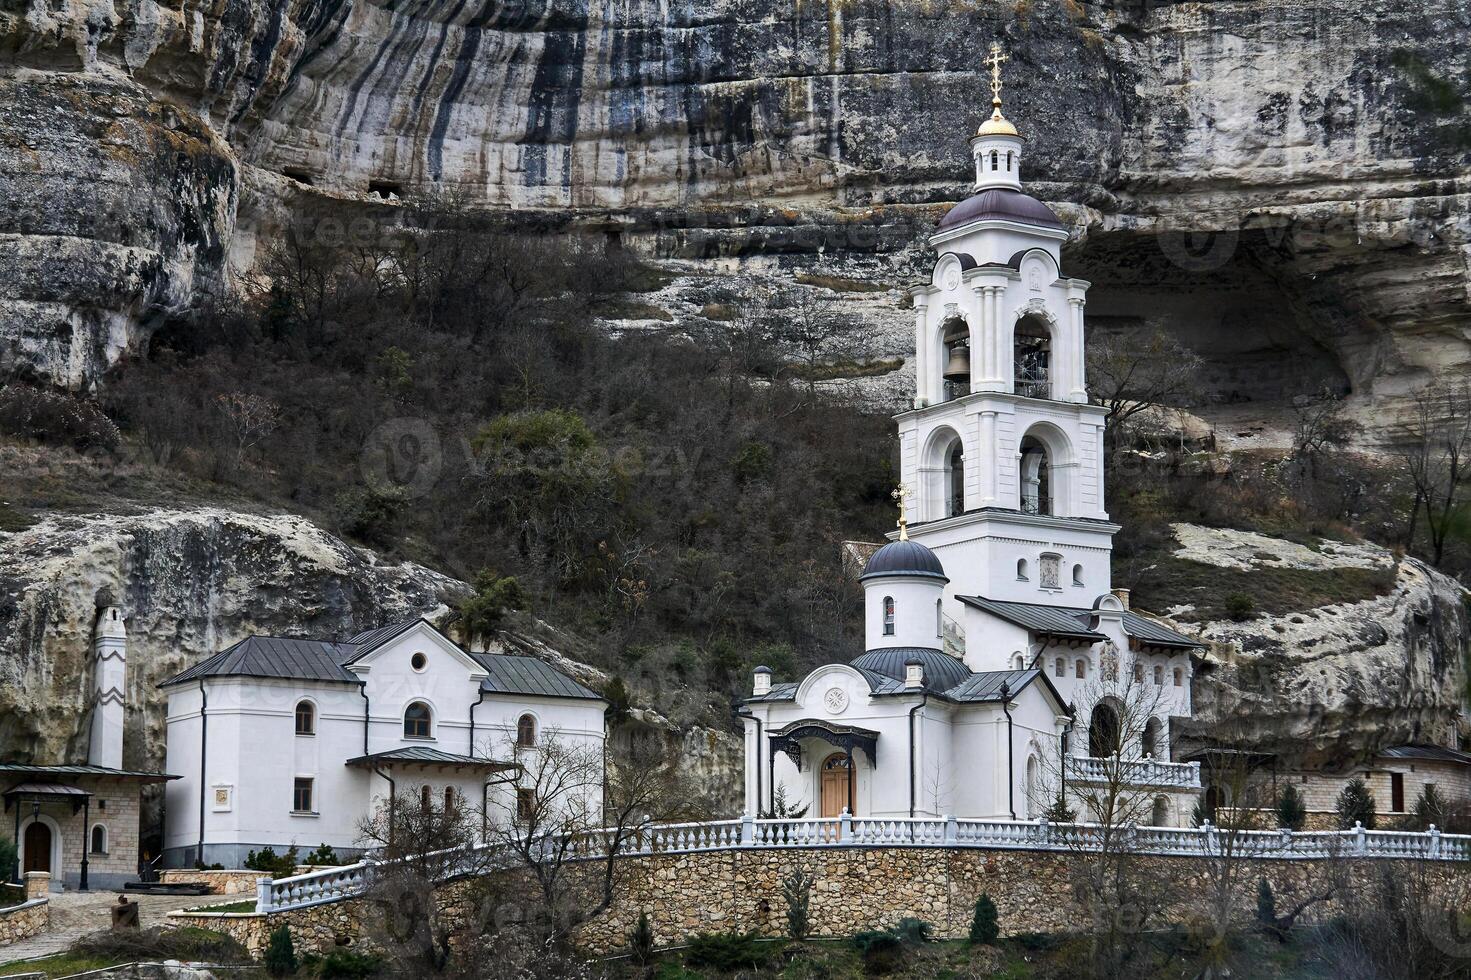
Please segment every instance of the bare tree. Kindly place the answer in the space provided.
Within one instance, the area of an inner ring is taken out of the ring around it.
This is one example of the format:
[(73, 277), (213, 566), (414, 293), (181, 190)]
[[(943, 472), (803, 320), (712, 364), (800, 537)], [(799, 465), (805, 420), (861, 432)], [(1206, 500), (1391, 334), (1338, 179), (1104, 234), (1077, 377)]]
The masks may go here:
[(1168, 333), (1158, 329), (1145, 336), (1121, 335), (1091, 340), (1086, 353), (1089, 392), (1094, 401), (1106, 408), (1105, 437), (1111, 449), (1117, 450), (1124, 442), (1131, 420), (1148, 409), (1185, 402), (1198, 385), (1203, 359)]
[(1137, 751), (1144, 743), (1152, 721), (1166, 714), (1165, 699), (1159, 688), (1145, 682), (1130, 658), (1109, 646), (1100, 657), (1100, 667), (1080, 691), (1078, 701), (1088, 713), (1088, 725), (1076, 734), (1089, 742), (1087, 763), (1075, 763), (1062, 756), (1046, 760), (1048, 794), (1063, 786), (1066, 794), (1055, 799), (1050, 811), (1074, 810), (1078, 821), (1091, 827), (1061, 834), (1061, 840), (1073, 853), (1069, 866), (1074, 896), (1087, 912), (1090, 926), (1090, 965), (1092, 976), (1113, 978), (1124, 974), (1128, 965), (1144, 952), (1144, 930), (1175, 902), (1176, 886), (1159, 862), (1141, 855), (1138, 827), (1152, 823), (1157, 791), (1142, 782)]
[(766, 334), (771, 338), (777, 355), (788, 366), (783, 373), (795, 376), (804, 382), (809, 403), (826, 367), (855, 359), (862, 351), (862, 334), (859, 322), (839, 311), (832, 300), (812, 288), (787, 287), (769, 297), (766, 308)]
[(280, 408), (274, 402), (259, 395), (236, 391), (219, 395), (216, 400), (229, 432), (235, 444), (235, 464), (238, 468), (243, 462), (245, 454), (276, 428), (280, 420)]
[(385, 800), (359, 824), (359, 838), (376, 856), (372, 879), (364, 898), (377, 914), (381, 943), (397, 972), (407, 976), (442, 974), (455, 969), (451, 939), (454, 923), (436, 891), (453, 878), (483, 874), (494, 866), (494, 856), (480, 845), (483, 814), (456, 792), (440, 799), (433, 793), (403, 792)]
[(524, 897), (530, 927), (552, 945), (562, 945), (578, 927), (612, 907), (623, 865), (618, 858), (641, 846), (647, 822), (688, 815), (690, 794), (683, 792), (671, 760), (647, 754), (607, 767), (606, 785), (601, 747), (576, 741), (548, 729), (533, 747), (506, 742), (500, 752), (514, 756), (519, 772), (508, 793), (492, 793), (486, 839), (514, 867), (524, 870), (533, 890)]
[(1438, 566), (1442, 563), (1447, 540), (1453, 534), (1464, 530), (1467, 520), (1465, 494), (1467, 485), (1471, 480), (1471, 383), (1460, 381), (1428, 388), (1415, 396), (1407, 419), (1399, 426), (1400, 450), (1413, 486), (1414, 496), (1405, 543), (1413, 548), (1419, 517), (1423, 513), (1429, 538), (1432, 562)]

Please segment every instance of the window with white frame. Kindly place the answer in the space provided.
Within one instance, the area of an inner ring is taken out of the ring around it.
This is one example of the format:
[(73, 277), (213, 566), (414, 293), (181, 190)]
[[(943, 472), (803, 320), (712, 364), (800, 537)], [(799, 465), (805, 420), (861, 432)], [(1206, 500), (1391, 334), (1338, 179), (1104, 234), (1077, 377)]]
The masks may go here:
[(896, 616), (895, 600), (889, 596), (883, 598), (883, 635), (888, 636), (895, 636)]
[(314, 779), (304, 777), (298, 777), (294, 779), (292, 805), (292, 811), (299, 813), (314, 813)]

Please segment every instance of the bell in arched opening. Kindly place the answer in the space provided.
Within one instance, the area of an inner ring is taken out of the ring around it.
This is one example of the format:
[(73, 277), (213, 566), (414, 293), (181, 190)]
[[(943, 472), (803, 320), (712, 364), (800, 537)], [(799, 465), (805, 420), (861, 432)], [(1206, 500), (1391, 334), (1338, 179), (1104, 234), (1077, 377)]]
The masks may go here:
[(965, 322), (957, 318), (947, 322), (943, 337), (943, 343), (947, 355), (943, 374), (947, 400), (969, 393), (971, 370), (969, 342), (969, 328)]

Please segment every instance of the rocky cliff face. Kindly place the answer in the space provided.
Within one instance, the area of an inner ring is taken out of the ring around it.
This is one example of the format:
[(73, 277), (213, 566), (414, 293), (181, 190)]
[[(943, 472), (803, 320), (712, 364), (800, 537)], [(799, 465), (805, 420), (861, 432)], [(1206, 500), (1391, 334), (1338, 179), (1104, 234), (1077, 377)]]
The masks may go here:
[(162, 767), (164, 752), (164, 702), (157, 683), (250, 633), (303, 636), (340, 636), (395, 620), (447, 611), (441, 599), (463, 585), (417, 565), (383, 563), (299, 518), (199, 509), (147, 512), (131, 516), (54, 517), (21, 532), (0, 535), (0, 757), (55, 762), (86, 759), (92, 676), (90, 658), (97, 591), (109, 590), (128, 618), (128, 683), (124, 765)]
[[(115, 356), (250, 267), (287, 222), (310, 213), (315, 230), (359, 216), (396, 221), (400, 198), (449, 192), (538, 225), (572, 225), (618, 238), (686, 271), (759, 272), (809, 267), (897, 283), (923, 266), (916, 240), (944, 205), (967, 193), (965, 139), (984, 109), (977, 69), (985, 42), (998, 37), (1010, 48), (1008, 111), (1031, 139), (1025, 169), (1033, 190), (1075, 223), (1070, 270), (1096, 282), (1089, 313), (1096, 331), (1171, 328), (1208, 356), (1214, 418), (1244, 432), (1271, 421), (1286, 396), (1325, 383), (1350, 393), (1375, 440), (1389, 433), (1395, 407), (1426, 381), (1466, 369), (1471, 302), (1467, 48), (1471, 11), (1463, 0), (1425, 3), (1257, 0), (1119, 6), (1076, 2), (980, 5), (964, 0), (870, 0), (814, 3), (386, 3), (373, 0), (187, 0), (169, 7), (148, 0), (18, 1), (0, 15), (0, 259), (21, 273), (0, 284), (0, 339), (9, 365), (72, 384), (89, 384)], [(874, 299), (880, 347), (903, 353), (906, 321), (896, 297)]]
[(1466, 696), (1468, 593), (1454, 580), (1413, 559), (1400, 558), (1376, 546), (1320, 542), (1316, 548), (1246, 532), (1175, 525), (1179, 557), (1220, 567), (1246, 570), (1266, 564), (1324, 572), (1348, 568), (1394, 570), (1393, 585), (1386, 594), (1363, 601), (1331, 604), (1277, 616), (1258, 616), (1247, 621), (1206, 623), (1197, 633), (1211, 645), (1193, 683), (1194, 717), (1175, 732), (1193, 746), (1225, 743), (1309, 765), (1352, 761), (1378, 748), (1409, 742), (1453, 744)]

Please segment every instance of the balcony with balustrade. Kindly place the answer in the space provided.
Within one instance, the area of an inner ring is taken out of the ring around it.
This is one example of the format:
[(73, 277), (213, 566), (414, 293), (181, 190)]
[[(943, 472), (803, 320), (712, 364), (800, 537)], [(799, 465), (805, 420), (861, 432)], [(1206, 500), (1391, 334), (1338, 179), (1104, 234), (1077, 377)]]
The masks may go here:
[(1181, 763), (1157, 760), (1147, 755), (1137, 759), (1116, 756), (1104, 758), (1088, 757), (1070, 757), (1066, 760), (1065, 771), (1066, 780), (1071, 783), (1098, 784), (1114, 784), (1154, 789), (1198, 790), (1202, 787), (1199, 762)]

